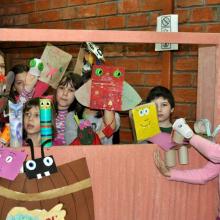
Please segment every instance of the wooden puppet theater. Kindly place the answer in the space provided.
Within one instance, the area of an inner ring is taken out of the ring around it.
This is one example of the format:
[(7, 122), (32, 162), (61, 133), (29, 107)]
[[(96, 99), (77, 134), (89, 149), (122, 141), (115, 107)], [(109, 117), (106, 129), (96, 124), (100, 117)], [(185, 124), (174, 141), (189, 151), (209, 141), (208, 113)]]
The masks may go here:
[[(63, 204), (62, 209), (66, 211), (65, 219), (74, 220), (87, 220), (91, 219), (102, 220), (160, 220), (183, 220), (187, 219), (194, 220), (210, 220), (216, 218), (218, 203), (218, 183), (217, 178), (204, 185), (195, 185), (171, 181), (167, 181), (156, 169), (153, 160), (153, 152), (158, 146), (151, 144), (131, 144), (127, 145), (115, 145), (105, 146), (99, 145), (89, 146), (60, 146), (45, 149), (45, 155), (53, 155), (58, 167), (58, 173), (39, 180), (27, 180), (20, 173), (15, 181), (6, 181), (0, 177), (0, 191), (4, 188), (11, 190), (0, 196), (0, 219), (5, 219), (9, 211), (14, 207), (24, 207), (29, 210), (40, 209), (49, 211), (59, 204)], [(219, 97), (220, 91), (220, 34), (202, 33), (165, 33), (141, 31), (115, 31), (85, 30), (7, 29), (2, 28), (0, 32), (0, 41), (4, 43), (11, 42), (84, 42), (88, 41), (95, 42), (144, 43), (159, 43), (163, 42), (185, 44), (199, 44), (199, 57), (197, 103), (197, 118), (208, 118), (214, 126), (220, 123), (220, 101)], [(190, 163), (187, 168), (198, 168), (207, 162), (200, 154), (191, 147), (189, 151)], [(50, 191), (58, 189), (51, 198), (49, 194), (40, 197), (36, 194), (42, 194), (46, 191)], [(70, 187), (62, 194), (62, 188), (69, 185)], [(60, 219), (51, 215), (44, 219)], [(36, 156), (40, 155), (40, 149), (35, 149)], [(19, 192), (17, 196), (11, 195), (11, 191)], [(73, 184), (84, 180), (80, 186)], [(29, 148), (24, 150), (30, 155)]]

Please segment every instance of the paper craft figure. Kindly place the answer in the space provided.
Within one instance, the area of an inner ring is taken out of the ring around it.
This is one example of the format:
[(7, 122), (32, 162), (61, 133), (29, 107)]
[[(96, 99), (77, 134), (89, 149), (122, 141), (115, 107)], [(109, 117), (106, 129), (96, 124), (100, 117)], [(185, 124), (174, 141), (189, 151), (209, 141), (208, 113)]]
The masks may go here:
[(44, 67), (43, 63), (41, 59), (33, 58), (35, 59), (30, 60), (29, 66), (30, 66), (29, 74), (30, 73), (32, 75), (39, 77), (41, 72), (43, 71)]
[(19, 103), (17, 103), (15, 104), (10, 101), (9, 102), (9, 114), (10, 132), (10, 146), (13, 147), (21, 147), (23, 143), (23, 131), (22, 133), (23, 127), (23, 104)]
[(137, 142), (143, 141), (155, 135), (160, 133), (160, 130), (157, 116), (157, 112), (156, 108), (155, 103), (147, 103), (149, 104), (140, 105), (129, 111), (129, 115), (132, 123), (133, 133), (135, 138)]
[(25, 152), (16, 151), (11, 148), (1, 147), (0, 148), (0, 177), (10, 180), (14, 180), (19, 173), (24, 161), (26, 157), (27, 156)]
[(36, 159), (35, 160), (33, 143), (31, 139), (27, 139), (27, 141), (26, 141), (29, 145), (31, 149), (31, 160), (28, 160), (24, 162), (24, 171), (28, 178), (30, 179), (35, 178), (40, 179), (44, 176), (48, 176), (53, 173), (57, 172), (57, 169), (53, 156), (46, 156), (45, 158), (44, 151), (44, 145), (50, 140), (45, 141), (41, 146), (41, 158), (38, 158)]
[(50, 210), (48, 211), (44, 209), (41, 209), (29, 210), (23, 207), (15, 207), (10, 210), (7, 216), (7, 220), (47, 220), (65, 220), (66, 212), (63, 208), (63, 204), (61, 203), (55, 206)]
[(2, 131), (0, 135), (0, 143), (1, 143), (6, 146), (8, 146), (10, 143), (10, 127), (9, 123), (6, 123), (4, 126)]
[(51, 147), (52, 145), (52, 108), (50, 99), (40, 99), (40, 122), (41, 130), (40, 128), (41, 136), (41, 144), (48, 140), (51, 140), (47, 142), (44, 147)]
[[(99, 65), (94, 65), (93, 68), (92, 79), (88, 81), (75, 92), (75, 96), (79, 103), (87, 107), (99, 109), (105, 109), (112, 110), (125, 111), (133, 108), (141, 102), (141, 98), (138, 94), (129, 84), (124, 81), (124, 69), (122, 68), (109, 66)], [(94, 81), (93, 79), (94, 76)]]
[(40, 75), (38, 83), (36, 85), (35, 90), (34, 97), (38, 97), (43, 95), (44, 93), (48, 88), (50, 86), (55, 89), (56, 89), (71, 60), (72, 59), (72, 55), (62, 50), (61, 49), (50, 44), (48, 44), (45, 48), (41, 57), (42, 62), (44, 67), (43, 70)]

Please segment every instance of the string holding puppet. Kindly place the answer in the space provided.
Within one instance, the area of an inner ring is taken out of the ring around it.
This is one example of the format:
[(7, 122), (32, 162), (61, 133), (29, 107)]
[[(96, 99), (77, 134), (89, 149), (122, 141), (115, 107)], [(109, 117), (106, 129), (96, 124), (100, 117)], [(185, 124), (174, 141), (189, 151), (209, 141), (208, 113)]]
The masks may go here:
[(212, 141), (214, 141), (215, 137), (219, 134), (220, 128), (220, 124), (215, 127), (213, 131), (214, 132), (211, 132), (211, 128), (212, 128), (211, 122), (207, 119), (201, 119), (197, 120), (194, 124), (194, 129), (195, 133), (196, 133), (203, 136), (204, 137)]
[(24, 167), (24, 171), (26, 175), (29, 179), (31, 179), (35, 178), (40, 179), (44, 176), (50, 176), (50, 174), (57, 172), (57, 168), (55, 162), (55, 161), (52, 155), (50, 156), (46, 156), (45, 158), (44, 149), (44, 145), (45, 145), (51, 140), (47, 140), (42, 144), (41, 145), (41, 158), (39, 158), (35, 159), (34, 152), (34, 148), (33, 143), (31, 139), (27, 139), (26, 142), (29, 144), (31, 152), (31, 157), (32, 159), (25, 161), (23, 167)]

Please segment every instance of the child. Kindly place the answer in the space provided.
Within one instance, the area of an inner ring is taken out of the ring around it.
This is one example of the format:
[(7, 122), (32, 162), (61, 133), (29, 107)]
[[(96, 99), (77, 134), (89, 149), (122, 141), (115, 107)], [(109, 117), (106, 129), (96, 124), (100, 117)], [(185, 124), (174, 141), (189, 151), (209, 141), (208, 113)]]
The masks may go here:
[[(56, 122), (55, 120), (56, 128), (56, 136), (55, 136), (53, 144), (56, 145), (66, 145), (66, 141), (64, 137), (64, 133), (66, 125), (66, 118), (69, 111), (74, 111), (79, 116), (77, 117), (81, 117), (82, 112), (81, 114), (82, 109), (81, 107), (75, 98), (75, 90), (76, 90), (82, 85), (82, 81), (81, 76), (72, 72), (69, 72), (65, 73), (58, 86), (56, 92), (56, 101), (55, 106), (57, 113)], [(69, 131), (71, 133), (75, 133), (74, 129)], [(77, 124), (76, 126), (76, 131), (77, 129)]]
[[(168, 168), (165, 164), (160, 158), (160, 154), (157, 150), (154, 154), (154, 159), (155, 163), (159, 170), (164, 176), (169, 177), (169, 180), (182, 181), (187, 183), (200, 184), (204, 184), (210, 180), (214, 179), (215, 177), (219, 176), (220, 170), (220, 148), (219, 144), (216, 144), (200, 136), (194, 134), (188, 125), (184, 121), (184, 119), (179, 119), (174, 122), (173, 127), (176, 131), (180, 133), (183, 137), (188, 138), (191, 145), (195, 147), (198, 151), (210, 160), (205, 166), (199, 169), (182, 170), (172, 169)], [(219, 211), (218, 216), (215, 220), (220, 220), (220, 208)]]
[(35, 98), (31, 99), (27, 102), (26, 103), (24, 107), (23, 114), (24, 135), (24, 139), (31, 139), (33, 143), (34, 146), (39, 147), (41, 146), (41, 142), (40, 125), (40, 117), (39, 102), (39, 98)]

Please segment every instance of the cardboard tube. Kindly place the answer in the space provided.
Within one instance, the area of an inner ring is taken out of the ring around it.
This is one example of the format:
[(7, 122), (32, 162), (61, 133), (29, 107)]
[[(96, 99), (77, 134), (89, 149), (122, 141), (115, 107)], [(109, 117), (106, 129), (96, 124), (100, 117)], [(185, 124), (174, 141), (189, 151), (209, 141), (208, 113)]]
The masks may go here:
[(172, 167), (176, 165), (176, 152), (175, 152), (176, 150), (171, 149), (172, 150), (168, 150), (166, 153), (165, 151), (165, 163), (167, 167)]
[(178, 152), (179, 154), (179, 163), (182, 164), (188, 164), (188, 147), (183, 145), (179, 148)]
[(184, 140), (184, 137), (178, 132), (174, 130), (172, 134), (172, 138), (174, 142), (178, 144), (182, 144)]

